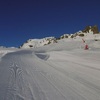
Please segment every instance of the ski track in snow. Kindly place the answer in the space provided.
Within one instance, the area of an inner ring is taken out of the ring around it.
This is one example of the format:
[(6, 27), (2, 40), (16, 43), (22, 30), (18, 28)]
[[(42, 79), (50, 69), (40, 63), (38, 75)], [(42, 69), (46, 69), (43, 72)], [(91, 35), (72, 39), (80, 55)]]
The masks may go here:
[(100, 67), (98, 66), (99, 62), (98, 62), (91, 64), (85, 59), (79, 56), (69, 52), (62, 52), (58, 51), (53, 53), (54, 52), (40, 53), (35, 53), (34, 51), (28, 50), (23, 50), (11, 53), (10, 53), (6, 55), (3, 57), (1, 62), (0, 63), (0, 100), (100, 100)]

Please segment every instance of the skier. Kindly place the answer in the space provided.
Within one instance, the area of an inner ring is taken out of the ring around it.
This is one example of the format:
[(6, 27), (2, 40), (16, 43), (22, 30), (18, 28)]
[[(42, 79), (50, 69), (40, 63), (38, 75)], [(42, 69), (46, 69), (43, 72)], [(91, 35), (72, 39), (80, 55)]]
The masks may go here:
[(89, 49), (88, 45), (86, 44), (84, 49), (87, 50)]

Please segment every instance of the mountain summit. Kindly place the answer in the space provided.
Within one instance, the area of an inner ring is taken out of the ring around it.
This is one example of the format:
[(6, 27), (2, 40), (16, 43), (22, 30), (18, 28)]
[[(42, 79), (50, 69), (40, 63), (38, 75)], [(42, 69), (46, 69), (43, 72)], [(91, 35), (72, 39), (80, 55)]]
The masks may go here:
[(93, 34), (98, 34), (99, 33), (98, 26), (96, 25), (92, 26), (86, 26), (84, 30), (81, 32), (89, 33), (90, 30), (93, 31)]

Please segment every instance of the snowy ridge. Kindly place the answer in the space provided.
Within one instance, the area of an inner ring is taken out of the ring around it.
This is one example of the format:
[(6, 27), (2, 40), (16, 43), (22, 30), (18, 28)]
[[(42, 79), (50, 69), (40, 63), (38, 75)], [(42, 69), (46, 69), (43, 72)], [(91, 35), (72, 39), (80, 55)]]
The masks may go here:
[(30, 39), (25, 43), (21, 46), (19, 47), (24, 49), (25, 47), (26, 49), (29, 48), (35, 48), (43, 46), (50, 44), (57, 43), (62, 40), (63, 41), (65, 39), (69, 41), (74, 41), (72, 40), (78, 41), (82, 41), (83, 38), (86, 42), (88, 40), (89, 41), (90, 40), (95, 42), (93, 43), (94, 42), (92, 42), (95, 48), (95, 44), (97, 48), (98, 45), (100, 47), (98, 44), (100, 42), (96, 42), (94, 41), (100, 41), (100, 33), (96, 34), (95, 35), (91, 29), (89, 29), (88, 32), (86, 32), (80, 31), (73, 34), (65, 34), (56, 39), (55, 37), (48, 37), (41, 39)]
[(35, 48), (43, 46), (51, 43), (55, 43), (55, 38), (53, 37), (45, 37), (47, 38), (39, 39), (30, 39), (25, 43), (20, 47), (22, 48)]

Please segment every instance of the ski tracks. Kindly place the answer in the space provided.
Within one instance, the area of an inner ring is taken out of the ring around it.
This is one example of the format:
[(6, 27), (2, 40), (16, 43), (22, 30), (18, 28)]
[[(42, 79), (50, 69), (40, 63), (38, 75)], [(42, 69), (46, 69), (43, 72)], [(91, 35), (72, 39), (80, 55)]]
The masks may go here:
[(16, 56), (17, 55), (11, 55), (11, 58), (9, 55), (10, 59), (9, 57), (10, 62), (8, 62), (10, 66), (9, 67), (9, 71), (10, 75), (9, 76), (9, 80), (8, 78), (9, 82), (6, 90), (6, 95), (4, 100), (48, 100), (44, 93), (40, 87), (36, 80), (38, 80), (34, 78), (34, 71), (36, 71), (36, 66), (30, 65), (31, 64), (27, 62), (29, 61), (25, 57), (24, 55), (20, 55)]
[(15, 64), (14, 62), (9, 68), (10, 71), (9, 82), (7, 90), (6, 100), (26, 100), (24, 95), (25, 89), (24, 84), (23, 80), (24, 82), (23, 78), (22, 73), (23, 75), (23, 70), (16, 64), (18, 63)]
[[(14, 56), (14, 53), (10, 53), (12, 54), (8, 54), (5, 56), (0, 64), (0, 68), (2, 72), (0, 78), (2, 82), (2, 83), (0, 82), (3, 87), (0, 87), (0, 100), (34, 100), (34, 99), (30, 93), (30, 91), (27, 84), (29, 83), (25, 80), (24, 73), (25, 75), (25, 70), (23, 70), (23, 60), (22, 62), (21, 57), (19, 54), (17, 57), (16, 52)], [(4, 91), (3, 93), (1, 90), (1, 89)], [(4, 85), (3, 83), (4, 81)]]

